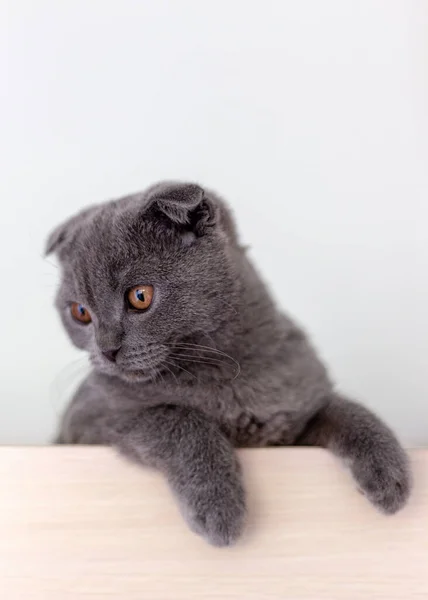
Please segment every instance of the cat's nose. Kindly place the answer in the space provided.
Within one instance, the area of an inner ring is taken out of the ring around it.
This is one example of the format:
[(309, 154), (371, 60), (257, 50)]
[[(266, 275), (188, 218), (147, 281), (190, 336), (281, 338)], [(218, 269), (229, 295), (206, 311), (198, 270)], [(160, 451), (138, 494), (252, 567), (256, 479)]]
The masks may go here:
[(116, 361), (116, 357), (120, 349), (120, 347), (117, 348), (108, 350), (102, 352), (102, 353), (110, 362), (114, 362)]

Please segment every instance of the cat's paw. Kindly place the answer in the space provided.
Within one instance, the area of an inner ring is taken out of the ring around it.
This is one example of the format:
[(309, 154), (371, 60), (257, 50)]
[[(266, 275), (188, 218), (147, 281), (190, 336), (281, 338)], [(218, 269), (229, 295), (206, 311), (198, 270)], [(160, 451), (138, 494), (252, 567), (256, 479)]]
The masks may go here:
[(408, 500), (411, 489), (411, 473), (407, 458), (404, 452), (399, 446), (394, 444), (394, 447), (389, 447), (386, 453), (384, 449), (374, 450), (368, 457), (360, 459), (354, 463), (352, 471), (360, 490), (379, 510), (387, 514), (393, 514), (402, 508)]
[(185, 498), (181, 498), (180, 504), (182, 512), (191, 529), (196, 533), (204, 538), (211, 544), (215, 546), (229, 546), (234, 544), (240, 536), (244, 528), (246, 512), (244, 492), (240, 480), (224, 483), (214, 482), (200, 488), (188, 490)]

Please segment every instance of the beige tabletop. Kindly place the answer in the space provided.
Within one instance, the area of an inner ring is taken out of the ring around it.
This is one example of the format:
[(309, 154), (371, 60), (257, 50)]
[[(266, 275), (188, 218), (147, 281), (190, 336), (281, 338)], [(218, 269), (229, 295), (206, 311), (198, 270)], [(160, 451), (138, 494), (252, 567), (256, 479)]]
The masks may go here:
[(390, 518), (377, 513), (355, 489), (349, 476), (332, 456), (322, 450), (301, 448), (250, 450), (240, 452), (247, 485), (250, 516), (246, 535), (236, 547), (224, 549), (212, 548), (187, 529), (163, 479), (157, 473), (128, 464), (108, 449), (91, 447), (0, 448), (0, 597), (4, 600), (97, 600), (101, 599), (156, 600), (244, 599), (249, 600), (303, 599), (307, 600), (366, 599), (405, 600), (428, 599), (428, 450), (412, 451), (416, 485), (411, 503), (399, 514)]

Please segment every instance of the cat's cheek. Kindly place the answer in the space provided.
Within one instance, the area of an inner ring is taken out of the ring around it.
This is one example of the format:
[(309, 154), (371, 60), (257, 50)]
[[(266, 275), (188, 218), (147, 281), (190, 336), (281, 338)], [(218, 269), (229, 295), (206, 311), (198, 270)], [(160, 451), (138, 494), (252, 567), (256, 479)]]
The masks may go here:
[(84, 329), (75, 331), (72, 336), (72, 340), (76, 347), (83, 350), (90, 350), (90, 344), (92, 336), (88, 326)]
[(76, 322), (66, 313), (62, 313), (61, 316), (63, 324), (72, 343), (78, 348), (82, 350), (90, 350), (90, 346), (94, 339), (93, 326), (91, 323), (84, 325)]

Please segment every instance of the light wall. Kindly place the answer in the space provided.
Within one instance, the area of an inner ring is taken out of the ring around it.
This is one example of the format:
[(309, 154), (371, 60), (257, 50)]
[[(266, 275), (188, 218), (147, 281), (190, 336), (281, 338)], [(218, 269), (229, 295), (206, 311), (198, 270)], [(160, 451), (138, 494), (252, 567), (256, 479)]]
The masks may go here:
[(234, 207), (244, 240), (252, 246), (252, 254), (280, 302), (310, 331), (342, 389), (376, 409), (400, 434), (408, 445), (428, 444), (428, 164), (427, 3), (407, 0), (270, 1), (266, 0), (85, 1), (10, 0), (0, 4), (1, 117), (1, 328), (0, 443), (38, 443), (48, 440), (58, 414), (81, 371), (80, 354), (70, 347), (51, 306), (58, 270), (42, 257), (44, 238), (53, 225), (85, 204), (135, 191), (163, 177), (197, 180), (220, 191)]

